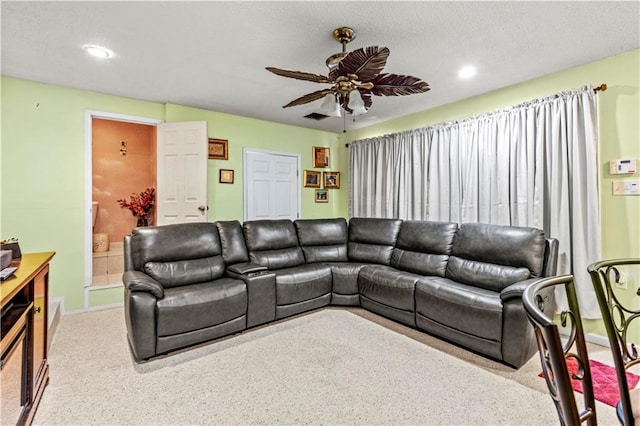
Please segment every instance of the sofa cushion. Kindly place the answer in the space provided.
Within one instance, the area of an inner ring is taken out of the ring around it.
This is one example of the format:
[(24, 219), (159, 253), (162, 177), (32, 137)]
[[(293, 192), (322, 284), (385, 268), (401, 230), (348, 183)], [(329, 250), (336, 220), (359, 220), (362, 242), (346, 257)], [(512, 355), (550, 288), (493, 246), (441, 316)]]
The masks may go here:
[(147, 262), (144, 267), (144, 272), (160, 283), (163, 287), (168, 288), (215, 280), (223, 275), (225, 271), (225, 265), (222, 256), (215, 256), (206, 258), (163, 262)]
[(415, 295), (416, 313), (446, 327), (484, 339), (500, 342), (502, 338), (502, 305), (499, 293), (469, 285), (458, 283), (445, 278), (437, 277), (426, 277), (416, 282)]
[(342, 295), (355, 295), (359, 294), (358, 285), (358, 279), (359, 271), (364, 267), (369, 265), (365, 263), (347, 262), (336, 262), (334, 263), (326, 263), (330, 266), (332, 273), (332, 292)]
[(214, 223), (218, 230), (221, 244), (223, 258), (226, 264), (231, 264), (245, 262), (249, 261), (248, 251), (245, 243), (242, 226), (239, 221), (235, 220), (231, 221), (218, 221)]
[(447, 268), (447, 277), (457, 282), (479, 287), (497, 292), (499, 292), (510, 285), (517, 282), (527, 280), (530, 276), (530, 272), (527, 268), (523, 267), (518, 268), (514, 267), (487, 263), (464, 259), (451, 256)]
[(297, 266), (304, 263), (304, 256), (302, 251), (298, 244), (297, 234), (293, 222), (289, 220), (257, 220), (245, 222), (243, 225), (244, 234), (249, 254), (250, 261), (263, 265), (272, 270)]
[(543, 231), (535, 228), (505, 226), (476, 223), (466, 223), (461, 225), (453, 240), (451, 255), (460, 258), (493, 264), (511, 266), (516, 268), (524, 267), (529, 270), (532, 277), (541, 277), (543, 267), (546, 241)]
[(434, 275), (444, 277), (449, 256), (453, 243), (453, 239), (458, 227), (457, 223), (418, 221), (403, 221), (399, 233), (391, 259), (391, 265), (397, 269), (424, 275)]
[(415, 308), (414, 293), (416, 282), (422, 277), (412, 273), (400, 271), (390, 267), (380, 266), (366, 266), (361, 269), (358, 278), (358, 283), (360, 294), (364, 297), (388, 306), (406, 311), (414, 312)]
[(142, 272), (147, 262), (168, 262), (204, 258), (222, 255), (218, 231), (213, 223), (186, 223), (157, 226), (142, 227), (134, 228), (129, 239), (130, 257), (133, 268)]
[(300, 266), (289, 268), (280, 269), (276, 271), (276, 303), (278, 306), (302, 302), (323, 296), (331, 293), (332, 279), (331, 270), (329, 266), (320, 264), (306, 264)]
[(402, 221), (398, 219), (358, 218), (352, 218), (349, 222), (349, 232), (348, 255), (349, 261), (389, 265), (393, 251)]
[(221, 324), (245, 315), (247, 310), (247, 295), (246, 286), (243, 281), (230, 278), (222, 278), (215, 281), (172, 288), (165, 290), (165, 297), (157, 301), (157, 336), (167, 336), (189, 332)]
[(346, 220), (342, 218), (336, 219), (299, 219), (294, 222), (297, 231), (298, 239), (307, 263), (320, 262), (334, 262), (347, 261), (347, 243), (348, 233)]

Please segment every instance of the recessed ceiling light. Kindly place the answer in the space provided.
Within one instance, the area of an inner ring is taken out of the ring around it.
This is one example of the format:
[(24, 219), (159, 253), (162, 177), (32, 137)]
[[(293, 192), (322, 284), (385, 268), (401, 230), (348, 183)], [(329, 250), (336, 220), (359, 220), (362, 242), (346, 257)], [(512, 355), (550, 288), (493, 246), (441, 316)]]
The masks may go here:
[(110, 58), (113, 56), (113, 52), (110, 50), (104, 47), (96, 45), (84, 45), (83, 47), (87, 52), (93, 56), (100, 58)]
[(468, 65), (470, 66), (464, 66), (459, 70), (458, 74), (459, 78), (466, 79), (473, 77), (476, 74), (477, 70), (475, 66)]

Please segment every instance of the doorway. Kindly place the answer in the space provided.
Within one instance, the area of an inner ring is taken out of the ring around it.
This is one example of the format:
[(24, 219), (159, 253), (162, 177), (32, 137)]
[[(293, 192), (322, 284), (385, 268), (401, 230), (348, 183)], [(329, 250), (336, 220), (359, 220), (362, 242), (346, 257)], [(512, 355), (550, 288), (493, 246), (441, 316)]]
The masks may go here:
[(299, 218), (300, 206), (300, 185), (299, 180), (300, 158), (298, 154), (245, 149), (244, 154), (245, 186), (244, 190), (245, 198), (245, 220), (270, 219), (287, 219), (294, 220)]
[[(124, 261), (123, 254), (123, 239), (136, 225), (137, 219), (129, 209), (120, 207), (118, 200), (130, 201), (130, 196), (156, 187), (156, 137), (155, 126), (143, 124), (92, 118), (92, 205), (93, 249), (92, 258), (92, 286), (120, 284)], [(150, 224), (156, 223), (152, 216)]]
[(122, 239), (136, 224), (136, 219), (129, 210), (120, 208), (117, 199), (129, 199), (132, 193), (139, 193), (149, 187), (156, 187), (156, 127), (162, 120), (91, 111), (86, 111), (85, 116), (85, 202), (87, 207), (85, 211), (85, 287), (104, 288), (120, 286), (123, 267)]

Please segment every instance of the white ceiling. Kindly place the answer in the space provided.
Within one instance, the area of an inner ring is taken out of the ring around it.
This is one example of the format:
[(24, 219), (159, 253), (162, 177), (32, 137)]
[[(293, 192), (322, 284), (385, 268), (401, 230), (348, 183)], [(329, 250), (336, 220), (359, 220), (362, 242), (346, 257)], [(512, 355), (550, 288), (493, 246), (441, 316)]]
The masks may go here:
[[(477, 95), (640, 47), (640, 2), (504, 2), (400, 2), (396, 1), (312, 2), (13, 2), (1, 1), (2, 75), (161, 103), (172, 103), (334, 132), (343, 131), (343, 119), (333, 118), (317, 121), (302, 117), (318, 108), (320, 102), (285, 109), (281, 106), (304, 94), (328, 86), (276, 76), (265, 70), (266, 65), (326, 75), (325, 59), (342, 48), (332, 37), (332, 29), (342, 26), (354, 27), (358, 37), (347, 47), (386, 46), (392, 51), (384, 72), (413, 75), (430, 83), (431, 92), (403, 97), (374, 97), (370, 112), (347, 123), (347, 129), (359, 128)], [(104, 61), (89, 56), (81, 49), (84, 44), (101, 44), (115, 51), (114, 57)], [(457, 70), (468, 63), (477, 66), (479, 72), (473, 80), (459, 80)]]

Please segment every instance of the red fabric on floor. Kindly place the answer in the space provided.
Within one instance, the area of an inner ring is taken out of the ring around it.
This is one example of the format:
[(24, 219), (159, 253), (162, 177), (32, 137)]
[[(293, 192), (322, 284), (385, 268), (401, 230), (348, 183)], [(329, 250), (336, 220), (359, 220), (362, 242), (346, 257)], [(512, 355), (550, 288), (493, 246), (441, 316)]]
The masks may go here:
[[(619, 394), (615, 368), (606, 364), (590, 359), (590, 363), (595, 399), (608, 405), (615, 407), (619, 400)], [(634, 388), (640, 380), (640, 376), (627, 371), (627, 381), (630, 389)], [(568, 358), (567, 363), (569, 374), (577, 372), (577, 362), (572, 358)], [(572, 386), (575, 391), (582, 393), (582, 383), (578, 380), (572, 380)], [(543, 377), (542, 371), (538, 377)]]

